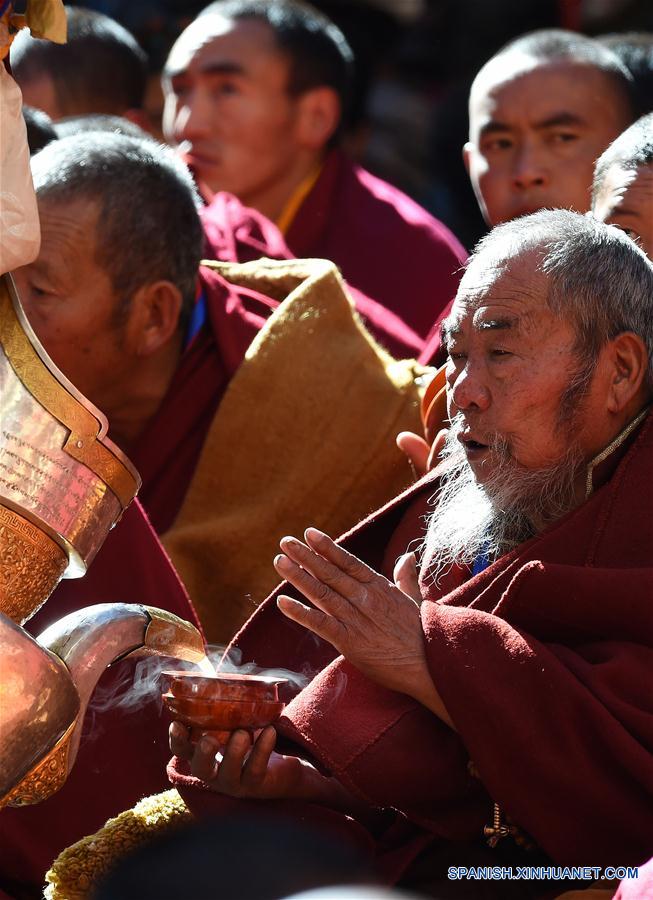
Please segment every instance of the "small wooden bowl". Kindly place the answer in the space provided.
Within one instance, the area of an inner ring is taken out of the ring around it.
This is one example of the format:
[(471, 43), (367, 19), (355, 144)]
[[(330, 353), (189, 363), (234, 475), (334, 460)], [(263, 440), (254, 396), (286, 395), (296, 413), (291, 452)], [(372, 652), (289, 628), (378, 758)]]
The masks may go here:
[(214, 736), (221, 744), (225, 744), (232, 732), (238, 729), (247, 730), (253, 738), (256, 732), (277, 720), (286, 704), (278, 699), (278, 688), (285, 680), (259, 676), (240, 675), (229, 673), (208, 676), (180, 671), (163, 673), (162, 682), (165, 689), (161, 697), (173, 718), (178, 720), (190, 727), (192, 742), (206, 734)]
[(184, 671), (164, 671), (162, 675), (162, 684), (165, 690), (177, 697), (199, 698), (215, 700), (222, 699), (261, 701), (278, 701), (278, 685), (285, 683), (285, 679), (253, 675), (240, 675), (236, 673), (217, 673), (213, 676)]

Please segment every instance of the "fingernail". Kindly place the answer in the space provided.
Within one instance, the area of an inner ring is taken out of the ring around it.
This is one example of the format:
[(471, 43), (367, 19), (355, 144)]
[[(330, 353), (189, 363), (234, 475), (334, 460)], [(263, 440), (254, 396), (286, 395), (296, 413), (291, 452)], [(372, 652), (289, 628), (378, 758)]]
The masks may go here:
[(171, 725), (171, 733), (173, 737), (181, 737), (183, 734), (183, 730), (181, 725), (178, 721), (173, 721)]
[(305, 537), (308, 539), (318, 540), (326, 535), (315, 527), (311, 526), (312, 527), (307, 528), (305, 532)]
[(214, 751), (214, 746), (213, 741), (209, 738), (202, 738), (200, 742), (200, 749), (202, 753), (208, 754)]
[(274, 562), (275, 567), (281, 572), (287, 575), (287, 574), (293, 570), (292, 562), (286, 555), (280, 554), (275, 557)]

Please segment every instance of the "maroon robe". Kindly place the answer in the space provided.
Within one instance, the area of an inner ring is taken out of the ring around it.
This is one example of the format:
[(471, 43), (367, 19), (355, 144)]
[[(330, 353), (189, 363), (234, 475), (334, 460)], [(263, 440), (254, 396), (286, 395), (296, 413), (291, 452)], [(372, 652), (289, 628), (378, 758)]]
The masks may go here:
[(288, 248), (279, 229), (263, 215), (252, 209), (244, 207), (236, 197), (226, 192), (220, 192), (207, 198), (208, 205), (203, 207), (200, 213), (207, 243), (210, 250), (208, 256), (212, 259), (244, 263), (263, 257), (275, 259), (290, 259), (293, 255)]
[(447, 355), (446, 350), (442, 342), (441, 331), (442, 322), (446, 319), (450, 312), (453, 305), (453, 298), (440, 313), (434, 323), (426, 339), (422, 350), (418, 357), (418, 362), (424, 365), (430, 365), (438, 368), (446, 362)]
[[(277, 613), (274, 595), (261, 606), (236, 638), (246, 661), (319, 672), (287, 708), (278, 730), (371, 806), (398, 810), (398, 820), (379, 847), (381, 857), (394, 851), (394, 877), (422, 846), (418, 838), (451, 845), (477, 840), (491, 820), (494, 802), (536, 842), (548, 859), (559, 865), (637, 865), (653, 852), (653, 518), (653, 415), (649, 415), (609, 478), (580, 508), (471, 579), (456, 571), (441, 590), (423, 583), (422, 619), (427, 660), (435, 684), (456, 727), (456, 733), (411, 698), (376, 686), (329, 647)], [(344, 545), (378, 569), (386, 569), (419, 531), (418, 524), (438, 474), (434, 472), (345, 537)], [(207, 809), (210, 794), (178, 764), (168, 771), (192, 808)], [(283, 584), (283, 593), (296, 593)]]
[[(245, 262), (262, 257), (277, 259), (291, 259), (294, 255), (288, 248), (279, 229), (257, 211), (243, 207), (234, 196), (224, 192), (214, 194), (201, 213), (207, 244), (207, 255), (215, 259)], [(398, 315), (357, 288), (348, 285), (356, 309), (372, 336), (397, 359), (417, 357), (422, 351), (424, 340)]]
[[(166, 732), (168, 721), (155, 694), (130, 711), (113, 708), (98, 712), (92, 699), (84, 723), (84, 729), (77, 760), (63, 788), (46, 801), (33, 806), (0, 809), (0, 887), (16, 898), (41, 897), (45, 873), (61, 850), (102, 826), (108, 818), (132, 807), (141, 797), (167, 789), (164, 767), (169, 755)], [(64, 580), (27, 627), (30, 632), (37, 635), (53, 622), (74, 611), (93, 604), (116, 602), (141, 603), (165, 609), (200, 627), (182, 584), (139, 504), (135, 501), (108, 537), (84, 579)], [(99, 681), (98, 690), (104, 696), (119, 685), (123, 694), (133, 681), (135, 661), (127, 659), (110, 668)]]
[(399, 190), (356, 165), (342, 151), (334, 150), (327, 157), (317, 181), (302, 203), (285, 236), (287, 245), (296, 257), (320, 257), (333, 260), (340, 267), (346, 282), (400, 317), (410, 328), (424, 339), (441, 311), (454, 296), (461, 276), (461, 267), (467, 255), (459, 242), (445, 226)]
[(141, 474), (143, 484), (139, 496), (157, 532), (161, 534), (171, 526), (183, 501), (213, 417), (231, 378), (242, 361), (249, 345), (271, 311), (277, 304), (269, 298), (252, 290), (232, 287), (217, 272), (205, 267), (200, 268), (200, 282), (207, 304), (207, 321), (185, 351), (166, 395), (158, 411), (136, 443), (127, 449), (128, 455)]

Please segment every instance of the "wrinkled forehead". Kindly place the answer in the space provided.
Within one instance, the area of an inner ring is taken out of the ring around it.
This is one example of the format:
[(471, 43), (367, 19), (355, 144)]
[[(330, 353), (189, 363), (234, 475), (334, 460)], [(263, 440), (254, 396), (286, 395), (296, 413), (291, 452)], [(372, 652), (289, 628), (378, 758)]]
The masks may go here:
[(548, 309), (547, 300), (548, 279), (540, 268), (543, 253), (541, 249), (536, 247), (516, 249), (508, 244), (500, 244), (495, 248), (479, 253), (472, 258), (461, 281), (450, 314), (444, 322), (442, 330), (445, 337), (471, 326), (476, 327), (481, 319), (490, 318), (495, 314), (527, 326), (540, 316), (537, 314)]

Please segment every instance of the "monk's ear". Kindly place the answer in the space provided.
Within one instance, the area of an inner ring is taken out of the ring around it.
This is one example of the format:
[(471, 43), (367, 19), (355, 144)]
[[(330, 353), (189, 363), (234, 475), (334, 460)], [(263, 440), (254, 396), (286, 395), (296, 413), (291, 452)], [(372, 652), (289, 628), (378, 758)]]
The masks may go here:
[(618, 413), (625, 409), (637, 396), (645, 391), (645, 383), (649, 362), (647, 348), (642, 338), (632, 332), (623, 332), (615, 337), (608, 346), (610, 357), (610, 378), (608, 400), (608, 408), (610, 412)]
[(307, 150), (319, 151), (324, 148), (339, 126), (342, 114), (340, 100), (336, 92), (331, 88), (323, 86), (305, 91), (298, 100), (298, 114), (296, 135), (298, 143)]
[(474, 151), (474, 145), (469, 141), (464, 144), (462, 151), (462, 156), (463, 160), (468, 176), (470, 176), (471, 160), (472, 155)]
[(177, 286), (165, 279), (144, 285), (138, 289), (132, 298), (128, 326), (128, 338), (137, 356), (150, 356), (162, 348), (176, 336), (178, 330), (182, 303), (181, 293)]

